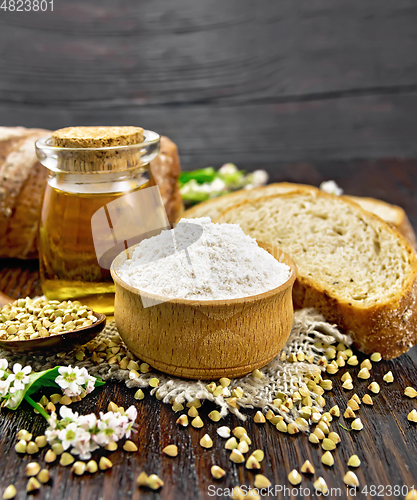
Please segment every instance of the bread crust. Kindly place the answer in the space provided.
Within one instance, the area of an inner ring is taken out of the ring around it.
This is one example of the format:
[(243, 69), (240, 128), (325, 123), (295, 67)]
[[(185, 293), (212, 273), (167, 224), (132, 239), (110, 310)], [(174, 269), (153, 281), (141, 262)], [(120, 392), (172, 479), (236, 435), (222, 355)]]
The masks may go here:
[(162, 199), (164, 204), (168, 219), (171, 224), (177, 221), (180, 217), (184, 208), (179, 189), (178, 180), (181, 170), (180, 160), (176, 144), (166, 136), (161, 136), (160, 149), (160, 154), (150, 163), (151, 181), (151, 185), (158, 184)]
[(0, 257), (36, 258), (37, 254), (36, 243), (36, 235), (46, 176), (46, 170), (38, 161), (35, 155), (34, 142), (39, 138), (48, 135), (50, 131), (39, 129), (26, 129), (22, 127), (0, 130), (0, 178), (2, 179), (0, 191)]
[(9, 258), (21, 258), (22, 254), (26, 259), (37, 258), (37, 244), (39, 220), (47, 177), (47, 169), (37, 162), (32, 168), (17, 198), (13, 215), (8, 225), (6, 236), (6, 246)]
[(395, 226), (401, 234), (403, 234), (410, 243), (415, 250), (417, 250), (417, 242), (416, 235), (412, 226), (405, 212), (406, 211), (403, 211), (404, 215), (404, 217), (400, 223), (400, 224)]
[[(410, 263), (410, 272), (403, 289), (392, 298), (370, 306), (362, 306), (338, 299), (330, 288), (326, 287), (310, 278), (298, 274), (293, 290), (294, 308), (313, 307), (323, 314), (328, 321), (336, 323), (341, 329), (352, 337), (355, 347), (367, 354), (375, 352), (380, 352), (384, 359), (392, 359), (406, 352), (417, 343), (417, 258), (414, 250), (405, 237), (397, 230), (381, 219), (376, 215), (365, 210), (356, 203), (348, 199), (342, 199), (330, 194), (319, 192), (318, 196), (337, 198), (343, 203), (349, 204), (368, 218), (374, 219), (378, 224), (383, 225), (385, 230), (395, 234), (402, 242)], [(265, 197), (255, 200), (247, 200), (228, 208), (222, 212), (215, 222), (227, 222), (227, 214), (234, 210), (245, 205), (264, 203), (267, 200), (279, 197), (292, 197), (298, 194), (305, 194), (305, 190), (298, 190), (290, 193)]]
[[(235, 198), (239, 198), (244, 190), (239, 190), (234, 192), (215, 198), (207, 200), (196, 205), (186, 210), (183, 215), (184, 218), (195, 218), (201, 208), (209, 207), (215, 204), (220, 203), (220, 201), (232, 200)], [(283, 187), (288, 189), (288, 193), (300, 189), (306, 189), (310, 191), (318, 191), (318, 188), (309, 185), (284, 182), (279, 183), (275, 183), (260, 187), (251, 189), (250, 192), (253, 193), (259, 193), (259, 197), (263, 196), (262, 194), (266, 188), (276, 187), (277, 188)]]

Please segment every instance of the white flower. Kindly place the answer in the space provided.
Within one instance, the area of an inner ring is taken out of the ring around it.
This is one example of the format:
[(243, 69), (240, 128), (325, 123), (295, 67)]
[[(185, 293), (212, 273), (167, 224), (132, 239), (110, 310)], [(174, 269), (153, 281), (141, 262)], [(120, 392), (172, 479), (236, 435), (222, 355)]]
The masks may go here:
[(90, 452), (90, 448), (91, 434), (87, 431), (78, 425), (78, 422), (74, 421), (69, 424), (63, 429), (58, 433), (57, 437), (59, 441), (60, 441), (65, 451), (66, 450), (72, 447), (73, 454), (78, 454), (82, 453), (85, 454)]
[(78, 370), (79, 374), (79, 376), (84, 378), (84, 384), (90, 379), (94, 380), (95, 382), (95, 377), (90, 376), (86, 368), (84, 367), (81, 368), (75, 367), (74, 370)]
[(71, 453), (75, 455), (79, 455), (81, 460), (87, 460), (91, 458), (91, 453), (101, 447), (97, 443), (93, 441), (90, 433), (85, 432), (84, 437), (79, 436), (76, 441)]
[(11, 387), (8, 394), (7, 401), (6, 400), (5, 406), (9, 408), (16, 408), (19, 404), (21, 402), (21, 398), (18, 392), (15, 388)]
[(88, 373), (85, 368), (80, 370), (78, 367), (73, 368), (69, 367), (65, 367), (61, 366), (63, 367), (59, 367), (58, 371), (60, 375), (54, 381), (64, 390), (64, 394), (70, 397), (80, 395), (82, 391), (82, 387), (86, 381), (86, 377), (88, 377)]
[(92, 413), (87, 415), (82, 415), (78, 417), (78, 422), (81, 428), (85, 429), (83, 430), (93, 431), (97, 425), (97, 419), (96, 415)]
[(125, 411), (125, 415), (134, 423), (137, 417), (137, 411), (136, 407), (132, 405)]
[(8, 363), (6, 359), (2, 358), (1, 360), (0, 358), (0, 378), (3, 378), (5, 374), (7, 375), (6, 371), (8, 367)]
[(212, 181), (200, 184), (194, 179), (192, 179), (183, 185), (180, 189), (182, 195), (202, 193), (212, 195), (222, 192), (226, 187), (225, 183), (221, 178), (217, 178)]
[(133, 430), (133, 423), (129, 422), (124, 429), (123, 435), (120, 437), (123, 437), (130, 438), (132, 430)]
[[(72, 445), (72, 453), (76, 455), (82, 455), (82, 457), (89, 458), (91, 457), (91, 453), (89, 453), (98, 447), (95, 443), (93, 448), (91, 445), (91, 434), (80, 427), (76, 427), (70, 431), (69, 438), (73, 438), (70, 444)], [(69, 424), (75, 426), (78, 424), (74, 423), (75, 424)], [(63, 446), (64, 448), (64, 442)]]
[(119, 416), (121, 415), (111, 412), (105, 413), (107, 414), (100, 413), (100, 418), (97, 423), (97, 427), (100, 432), (94, 436), (94, 440), (101, 446), (105, 446), (111, 441), (118, 441), (120, 432), (120, 421)]
[[(81, 368), (75, 367), (73, 368), (69, 367), (60, 367), (58, 371), (60, 375), (54, 381), (64, 390), (64, 394), (70, 397), (74, 396), (78, 396), (83, 393), (88, 394), (94, 389), (96, 378), (89, 375), (89, 374), (86, 368)], [(84, 385), (86, 385), (86, 389), (84, 389)]]
[(130, 421), (125, 428), (124, 432), (126, 437), (129, 438), (133, 429), (134, 429), (137, 416), (137, 412), (136, 408), (132, 405), (125, 412), (125, 414), (129, 420)]
[(125, 415), (121, 415), (120, 413), (108, 412), (106, 414), (100, 413), (100, 419), (97, 424), (97, 428), (101, 431), (95, 436), (95, 440), (100, 444), (105, 446), (110, 441), (117, 441), (125, 437), (130, 437), (131, 431), (132, 431), (137, 414), (136, 408), (132, 406), (126, 411)]
[(264, 170), (255, 170), (255, 171), (247, 175), (245, 180), (247, 184), (244, 189), (251, 189), (255, 187), (259, 187), (265, 185), (267, 182), (269, 177), (268, 173)]
[(57, 414), (54, 412), (52, 412), (48, 420), (48, 427), (45, 432), (45, 435), (49, 444), (59, 441), (58, 438), (59, 430), (57, 427)]
[(78, 418), (78, 414), (76, 411), (75, 413), (69, 408), (63, 405), (60, 409), (60, 416), (67, 421), (71, 421), (70, 422), (74, 421)]
[(79, 455), (80, 459), (85, 460), (91, 458), (91, 453), (101, 446), (105, 446), (111, 441), (117, 441), (124, 437), (129, 437), (135, 425), (134, 422), (137, 416), (136, 408), (132, 406), (126, 411), (125, 415), (115, 412), (100, 413), (100, 419), (93, 414), (79, 416), (77, 413), (72, 412), (69, 408), (62, 406), (60, 410), (61, 420), (57, 420), (56, 414), (53, 412), (49, 420), (49, 425), (45, 433), (49, 443), (58, 442), (62, 443), (64, 449), (72, 448), (71, 452), (75, 455)]
[(231, 175), (235, 174), (238, 170), (236, 166), (232, 163), (226, 163), (220, 167), (218, 172), (223, 175)]
[(251, 181), (256, 187), (264, 185), (268, 182), (268, 177), (269, 179), (268, 173), (264, 170), (255, 170), (252, 174), (252, 179)]
[(45, 435), (47, 440), (49, 444), (52, 444), (56, 442), (59, 442), (58, 438), (59, 430), (57, 429), (52, 430), (48, 428), (45, 432)]
[(52, 430), (56, 429), (57, 427), (57, 415), (55, 411), (53, 411), (50, 416), (48, 420), (48, 427)]
[(23, 369), (20, 363), (15, 363), (13, 367), (13, 373), (8, 376), (7, 380), (9, 383), (14, 382), (13, 386), (10, 391), (13, 393), (17, 391), (25, 389), (25, 384), (29, 383), (29, 377), (27, 376), (31, 371), (31, 367), (26, 365)]
[(94, 389), (95, 388), (95, 384), (96, 378), (91, 376), (89, 376), (86, 382), (85, 389), (85, 393), (87, 394), (91, 393)]
[(72, 422), (58, 433), (58, 439), (60, 440), (64, 450), (66, 450), (72, 446), (73, 446), (77, 436), (78, 425), (76, 422)]
[(5, 397), (7, 394), (8, 393), (10, 384), (8, 380), (0, 380), (0, 397)]
[(219, 192), (226, 188), (226, 184), (225, 183), (222, 179), (218, 178), (216, 178), (210, 183), (208, 183), (207, 191), (210, 192)]
[(323, 191), (331, 194), (338, 195), (338, 196), (343, 194), (343, 189), (340, 188), (334, 180), (328, 180), (330, 181), (325, 181), (320, 184), (319, 188)]

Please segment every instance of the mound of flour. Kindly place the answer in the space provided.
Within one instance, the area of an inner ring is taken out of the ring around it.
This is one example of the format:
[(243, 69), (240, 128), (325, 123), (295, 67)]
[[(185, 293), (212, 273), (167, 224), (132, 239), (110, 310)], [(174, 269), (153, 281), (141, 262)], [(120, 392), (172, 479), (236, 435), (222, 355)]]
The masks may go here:
[(195, 219), (181, 219), (175, 229), (163, 231), (158, 235), (142, 241), (135, 249), (130, 260), (126, 261), (118, 271), (119, 278), (135, 288), (165, 297), (204, 300), (241, 298), (262, 293), (277, 287), (286, 282), (290, 275), (290, 268), (285, 263), (280, 263), (265, 250), (259, 247), (256, 240), (246, 235), (238, 224), (215, 224), (208, 217)]

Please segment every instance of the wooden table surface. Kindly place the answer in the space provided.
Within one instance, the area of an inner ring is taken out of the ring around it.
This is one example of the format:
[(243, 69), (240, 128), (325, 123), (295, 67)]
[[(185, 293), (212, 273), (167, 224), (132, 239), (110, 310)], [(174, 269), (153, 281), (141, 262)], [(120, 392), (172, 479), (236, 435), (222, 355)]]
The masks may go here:
[[(250, 419), (243, 424), (231, 415), (216, 425), (206, 417), (212, 406), (205, 404), (200, 413), (206, 423), (203, 429), (179, 428), (175, 422), (177, 417), (168, 405), (164, 405), (146, 393), (145, 400), (134, 401), (133, 391), (118, 383), (108, 383), (73, 407), (81, 413), (105, 410), (110, 399), (123, 406), (135, 404), (138, 410), (139, 431), (134, 439), (140, 449), (136, 454), (129, 454), (123, 451), (112, 452), (113, 469), (105, 473), (74, 477), (69, 469), (55, 465), (51, 467), (52, 481), (37, 494), (38, 499), (103, 499), (154, 498), (186, 500), (217, 498), (229, 498), (216, 488), (230, 488), (240, 484), (253, 485), (254, 474), (241, 465), (231, 463), (222, 439), (216, 437), (216, 429), (220, 424), (229, 426), (242, 425), (246, 427), (255, 447), (265, 450), (265, 458), (260, 469), (277, 488), (265, 498), (316, 498), (311, 477), (304, 476), (300, 487), (294, 492), (287, 478), (288, 473), (309, 458), (316, 470), (315, 478), (323, 476), (330, 490), (329, 498), (353, 498), (343, 483), (347, 460), (355, 452), (362, 460), (361, 468), (355, 470), (360, 482), (355, 498), (390, 498), (390, 486), (393, 498), (404, 498), (405, 487), (417, 486), (417, 425), (407, 421), (407, 413), (417, 406), (416, 400), (410, 400), (403, 395), (404, 387), (417, 385), (416, 357), (413, 350), (397, 359), (374, 364), (371, 377), (381, 384), (381, 394), (374, 396), (374, 407), (363, 405), (358, 413), (365, 425), (362, 432), (347, 432), (334, 421), (331, 428), (339, 433), (343, 440), (334, 454), (335, 464), (331, 469), (321, 464), (322, 449), (309, 443), (306, 435), (280, 434), (271, 424), (257, 425)], [(319, 162), (290, 164), (279, 164), (270, 172), (272, 181), (286, 180), (317, 184), (323, 180), (334, 177), (349, 194), (374, 196), (404, 206), (412, 222), (417, 226), (417, 174), (415, 161), (385, 160), (381, 161), (357, 161), (328, 164)], [(36, 435), (42, 433), (45, 427), (44, 419), (26, 408), (18, 412), (2, 410), (0, 414), (0, 491), (13, 482), (18, 489), (18, 498), (25, 498), (25, 465), (34, 458), (19, 456), (14, 451), (16, 430), (24, 427)], [(38, 262), (0, 261), (0, 290), (14, 297), (40, 294)], [(142, 470), (159, 475), (165, 483), (160, 493), (138, 488), (135, 479)], [(341, 387), (340, 376), (348, 369), (344, 368), (333, 378), (335, 388), (327, 394), (330, 401), (326, 407), (337, 403), (341, 408), (346, 406), (347, 396)], [(228, 472), (222, 480), (214, 481), (209, 473), (212, 464), (221, 465)], [(171, 442), (178, 445), (179, 455), (176, 459), (161, 454), (162, 448)], [(214, 447), (208, 451), (200, 447), (199, 439), (205, 432), (214, 437)], [(362, 397), (370, 381), (356, 382), (355, 391)], [(382, 376), (391, 369), (395, 378), (394, 383), (389, 386), (382, 381)], [(44, 451), (35, 458), (42, 462)], [(348, 368), (353, 375), (359, 368)], [(339, 423), (347, 425), (342, 416)]]

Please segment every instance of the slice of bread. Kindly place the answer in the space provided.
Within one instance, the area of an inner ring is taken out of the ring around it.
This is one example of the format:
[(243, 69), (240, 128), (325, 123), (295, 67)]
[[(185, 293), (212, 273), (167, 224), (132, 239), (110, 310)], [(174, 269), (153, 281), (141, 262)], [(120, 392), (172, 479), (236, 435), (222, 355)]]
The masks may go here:
[(280, 247), (294, 259), (299, 271), (293, 294), (295, 308), (315, 307), (330, 321), (334, 322), (351, 335), (357, 348), (368, 354), (377, 351), (386, 359), (394, 358), (405, 352), (417, 342), (417, 258), (409, 242), (396, 230), (377, 216), (368, 212), (352, 201), (318, 191), (303, 190), (242, 202), (223, 211), (215, 222), (238, 223), (244, 232), (260, 241), (272, 243)]
[[(318, 189), (312, 186), (302, 184), (288, 183), (283, 182), (272, 184), (262, 187), (249, 190), (240, 190), (233, 193), (209, 200), (198, 204), (184, 212), (182, 218), (187, 218), (210, 217), (213, 221), (224, 210), (233, 205), (246, 200), (257, 199), (263, 196), (286, 193), (300, 189), (306, 189), (310, 191), (317, 191)], [(376, 199), (345, 195), (345, 197), (359, 204), (366, 210), (376, 214), (384, 220), (397, 228), (409, 241), (416, 249), (416, 238), (412, 227), (403, 209), (397, 206)]]

